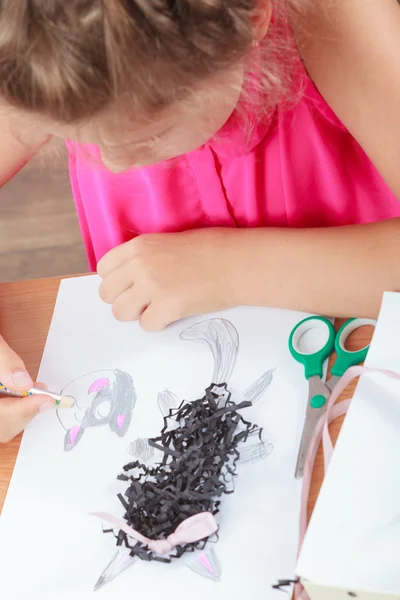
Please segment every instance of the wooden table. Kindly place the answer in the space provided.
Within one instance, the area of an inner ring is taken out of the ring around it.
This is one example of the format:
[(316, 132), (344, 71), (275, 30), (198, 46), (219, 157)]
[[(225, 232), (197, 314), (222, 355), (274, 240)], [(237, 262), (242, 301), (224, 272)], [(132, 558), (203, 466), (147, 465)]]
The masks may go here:
[[(39, 280), (5, 284), (0, 284), (0, 332), (7, 341), (23, 359), (31, 375), (35, 376), (38, 370), (51, 319), (60, 279), (53, 278)], [(0, 512), (2, 508), (19, 447), (21, 435), (9, 444), (0, 445)], [(311, 512), (317, 497), (323, 477), (323, 459), (321, 449), (317, 456), (310, 498), (309, 513)], [(363, 346), (369, 342), (371, 337), (371, 330), (364, 328), (353, 334), (348, 347), (353, 349)], [(331, 427), (334, 440), (338, 436), (342, 420), (338, 419)], [(343, 399), (353, 396), (355, 383), (343, 394)], [(341, 325), (339, 320), (337, 326)]]

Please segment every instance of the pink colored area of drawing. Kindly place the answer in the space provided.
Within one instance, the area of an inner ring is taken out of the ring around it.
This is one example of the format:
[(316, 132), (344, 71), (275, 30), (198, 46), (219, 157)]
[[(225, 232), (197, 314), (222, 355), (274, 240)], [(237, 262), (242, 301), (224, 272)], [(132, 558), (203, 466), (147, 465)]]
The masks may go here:
[(101, 389), (105, 387), (109, 387), (109, 380), (106, 378), (101, 378), (93, 382), (88, 391), (88, 395), (89, 394), (100, 391)]
[(73, 444), (75, 441), (78, 434), (80, 430), (80, 427), (78, 426), (74, 426), (69, 432), (69, 439), (71, 444)]
[(200, 554), (199, 556), (199, 560), (206, 570), (208, 570), (212, 575), (214, 572), (214, 570), (210, 562), (205, 554)]
[(122, 429), (123, 426), (125, 421), (126, 417), (125, 415), (118, 415), (117, 418), (117, 425), (119, 429)]

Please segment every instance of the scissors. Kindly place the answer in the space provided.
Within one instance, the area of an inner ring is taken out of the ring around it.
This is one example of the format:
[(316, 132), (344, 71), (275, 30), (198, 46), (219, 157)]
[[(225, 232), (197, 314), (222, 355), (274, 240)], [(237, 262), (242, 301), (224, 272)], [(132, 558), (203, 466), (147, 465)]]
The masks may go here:
[[(303, 474), (308, 448), (317, 423), (326, 410), (329, 397), (337, 382), (349, 368), (365, 361), (369, 348), (369, 344), (359, 350), (350, 351), (345, 348), (346, 341), (352, 332), (365, 325), (371, 325), (375, 327), (377, 321), (370, 319), (351, 319), (345, 322), (337, 334), (331, 321), (323, 317), (313, 316), (305, 319), (298, 323), (291, 332), (289, 339), (289, 349), (293, 358), (304, 366), (305, 376), (309, 383), (309, 392), (305, 423), (300, 446), (295, 473), (295, 478), (301, 478)], [(328, 338), (324, 345), (316, 351), (308, 353), (300, 349), (300, 339), (307, 332), (314, 329), (318, 329), (328, 333)], [(323, 379), (324, 364), (335, 349), (338, 357), (331, 369), (331, 378), (324, 384)]]

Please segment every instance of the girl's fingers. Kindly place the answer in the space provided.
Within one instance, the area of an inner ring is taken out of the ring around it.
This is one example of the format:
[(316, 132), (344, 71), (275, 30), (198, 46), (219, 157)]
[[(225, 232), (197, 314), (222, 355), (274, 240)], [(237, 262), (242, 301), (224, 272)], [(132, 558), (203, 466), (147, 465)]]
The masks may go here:
[(51, 409), (55, 407), (55, 401), (47, 396), (36, 395), (23, 398), (14, 398), (6, 397), (0, 399), (0, 443), (4, 443), (8, 442), (21, 432), (36, 415), (44, 410)]
[(157, 302), (149, 303), (140, 316), (140, 324), (143, 329), (150, 332), (160, 331), (172, 323), (188, 315), (183, 313), (179, 304), (174, 300), (169, 302), (165, 301), (163, 303)]
[[(56, 402), (48, 396), (44, 395), (34, 395), (23, 398), (6, 397), (0, 398), (0, 443), (8, 442), (21, 432), (34, 417), (41, 411), (48, 409), (54, 408)], [(34, 385), (32, 380), (28, 373), (22, 360), (8, 345), (0, 335), (0, 382), (6, 387), (12, 390), (19, 391), (27, 391)], [(45, 390), (46, 386), (38, 382), (37, 386)]]
[(33, 382), (27, 371), (21, 358), (12, 350), (0, 335), (0, 382), (7, 387), (17, 391), (27, 391), (33, 386)]
[(108, 304), (113, 304), (120, 295), (134, 286), (134, 279), (132, 273), (132, 269), (130, 264), (126, 264), (114, 270), (104, 278), (99, 288), (99, 294), (101, 299)]
[(134, 321), (138, 320), (143, 312), (149, 304), (149, 300), (145, 297), (140, 295), (134, 286), (120, 294), (112, 305), (112, 313), (117, 320), (123, 322)]
[(118, 268), (123, 266), (125, 262), (132, 258), (133, 252), (133, 247), (131, 241), (129, 241), (118, 246), (109, 251), (97, 264), (97, 272), (99, 276), (103, 279), (109, 275), (113, 271)]

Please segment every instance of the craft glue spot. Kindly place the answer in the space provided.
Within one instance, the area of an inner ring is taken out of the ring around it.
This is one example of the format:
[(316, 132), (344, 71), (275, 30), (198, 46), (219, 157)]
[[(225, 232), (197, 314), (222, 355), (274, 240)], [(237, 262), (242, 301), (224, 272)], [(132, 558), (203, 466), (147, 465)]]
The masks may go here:
[(71, 444), (73, 444), (80, 430), (80, 426), (76, 426), (72, 428), (69, 433), (69, 437)]
[(124, 415), (118, 415), (117, 418), (117, 425), (119, 429), (122, 429), (123, 426), (125, 421), (126, 416)]
[(89, 394), (100, 391), (101, 389), (105, 387), (109, 387), (109, 380), (106, 378), (101, 378), (93, 382), (88, 391), (88, 395)]

